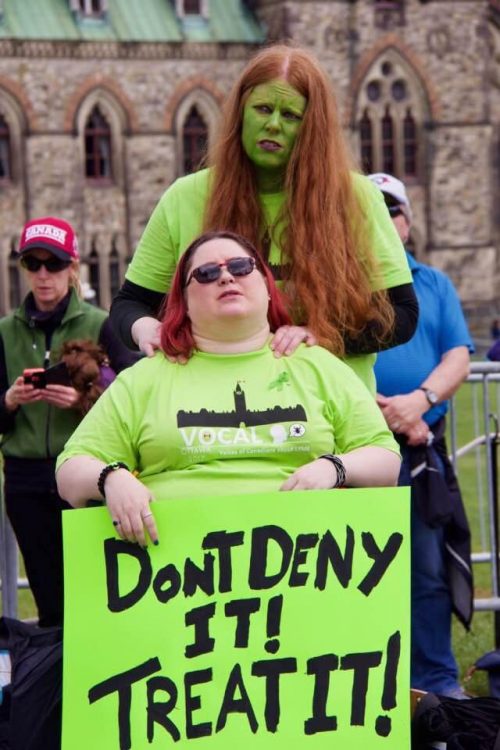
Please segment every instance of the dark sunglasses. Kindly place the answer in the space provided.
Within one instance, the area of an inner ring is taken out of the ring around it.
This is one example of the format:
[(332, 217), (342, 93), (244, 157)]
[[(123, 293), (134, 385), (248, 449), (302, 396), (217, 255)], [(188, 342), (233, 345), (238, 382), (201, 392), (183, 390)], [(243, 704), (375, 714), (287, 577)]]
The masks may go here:
[(393, 206), (388, 206), (388, 209), (390, 216), (394, 218), (400, 215), (404, 215), (400, 205), (391, 205)]
[(20, 261), (21, 265), (30, 272), (34, 273), (39, 271), (42, 266), (50, 273), (56, 273), (70, 266), (72, 261), (67, 261), (57, 258), (44, 259), (44, 260), (31, 256), (23, 256)]
[(222, 268), (226, 268), (231, 275), (237, 277), (249, 275), (256, 268), (256, 259), (250, 256), (234, 257), (222, 263), (209, 262), (193, 269), (189, 275), (185, 285), (187, 287), (193, 277), (199, 284), (206, 284), (214, 282), (218, 280), (222, 273)]

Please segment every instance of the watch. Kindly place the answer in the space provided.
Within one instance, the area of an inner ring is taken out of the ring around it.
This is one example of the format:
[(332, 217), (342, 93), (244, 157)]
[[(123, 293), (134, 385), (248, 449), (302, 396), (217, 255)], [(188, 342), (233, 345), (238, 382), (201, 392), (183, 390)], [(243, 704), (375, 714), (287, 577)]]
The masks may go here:
[(434, 406), (438, 403), (439, 399), (438, 395), (432, 390), (428, 388), (422, 386), (417, 389), (420, 390), (424, 392), (427, 400), (430, 405), (430, 406)]
[(112, 472), (117, 470), (121, 468), (129, 470), (127, 465), (123, 462), (119, 461), (115, 461), (105, 466), (102, 470), (99, 476), (97, 484), (98, 489), (101, 494), (105, 500), (105, 492), (104, 487), (105, 481), (108, 475)]

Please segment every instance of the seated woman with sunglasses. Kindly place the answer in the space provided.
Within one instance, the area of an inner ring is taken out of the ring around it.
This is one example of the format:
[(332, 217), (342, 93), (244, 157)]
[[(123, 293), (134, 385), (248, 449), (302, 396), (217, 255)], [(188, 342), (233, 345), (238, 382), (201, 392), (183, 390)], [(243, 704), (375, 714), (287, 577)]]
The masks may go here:
[(113, 336), (106, 312), (84, 302), (79, 297), (79, 270), (77, 241), (72, 227), (61, 219), (48, 217), (29, 221), (23, 229), (19, 249), (20, 264), (24, 270), (30, 291), (19, 308), (0, 321), (0, 421), (1, 449), (4, 459), (6, 509), (24, 558), (27, 576), (38, 608), (40, 626), (60, 625), (62, 618), (62, 564), (61, 509), (67, 506), (57, 494), (55, 480), (55, 459), (82, 417), (77, 407), (81, 394), (67, 382), (49, 384), (43, 389), (25, 381), (24, 370), (45, 369), (59, 361), (63, 344), (74, 339), (89, 339), (103, 346), (116, 372), (137, 359)]
[[(396, 484), (400, 465), (398, 448), (371, 395), (350, 368), (323, 348), (302, 345), (290, 356), (277, 360), (268, 344), (273, 332), (290, 321), (271, 273), (251, 243), (229, 232), (210, 232), (195, 240), (184, 253), (176, 270), (161, 328), (161, 351), (120, 375), (81, 423), (58, 460), (57, 480), (60, 494), (76, 507), (83, 507), (88, 499), (103, 497), (120, 537), (146, 544), (145, 530), (154, 543), (159, 538), (150, 505), (151, 499), (188, 498), (204, 495), (238, 495), (261, 491), (392, 485)], [(179, 355), (187, 359), (186, 365), (178, 364)]]

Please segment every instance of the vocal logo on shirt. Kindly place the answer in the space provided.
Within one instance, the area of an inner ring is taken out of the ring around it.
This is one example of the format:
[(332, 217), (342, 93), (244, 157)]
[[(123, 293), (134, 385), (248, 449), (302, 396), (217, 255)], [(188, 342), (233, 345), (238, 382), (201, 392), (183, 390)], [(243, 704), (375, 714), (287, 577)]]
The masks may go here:
[[(239, 382), (233, 392), (234, 402), (234, 410), (221, 412), (211, 411), (204, 408), (197, 412), (181, 410), (177, 413), (177, 424), (185, 446), (189, 449), (199, 446), (260, 446), (269, 445), (269, 441), (259, 437), (256, 427), (269, 424), (269, 435), (273, 445), (281, 445), (291, 438), (300, 438), (307, 432), (303, 422), (308, 422), (304, 407), (299, 404), (293, 407), (274, 406), (265, 410), (248, 410), (245, 395)], [(293, 422), (288, 428), (281, 422)]]

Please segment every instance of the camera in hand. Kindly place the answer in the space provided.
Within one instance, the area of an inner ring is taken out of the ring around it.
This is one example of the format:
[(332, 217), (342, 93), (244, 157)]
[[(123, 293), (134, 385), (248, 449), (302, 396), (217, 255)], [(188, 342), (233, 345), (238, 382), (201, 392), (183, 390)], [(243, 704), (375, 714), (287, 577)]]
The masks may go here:
[(44, 389), (48, 385), (55, 384), (68, 386), (72, 385), (68, 369), (65, 362), (60, 362), (55, 365), (46, 369), (38, 368), (25, 369), (23, 373), (24, 383), (33, 385), (36, 389)]

